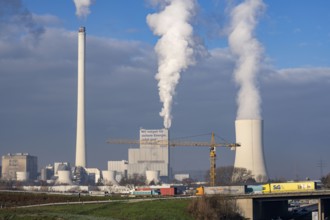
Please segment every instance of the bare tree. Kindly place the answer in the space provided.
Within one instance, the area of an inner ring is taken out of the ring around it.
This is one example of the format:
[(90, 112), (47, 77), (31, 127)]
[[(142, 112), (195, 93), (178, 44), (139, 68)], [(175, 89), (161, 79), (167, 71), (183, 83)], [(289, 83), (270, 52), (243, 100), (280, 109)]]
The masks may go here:
[(232, 183), (232, 176), (234, 172), (234, 167), (232, 166), (226, 166), (224, 167), (220, 167), (216, 169), (216, 183), (219, 185), (231, 185)]
[(119, 184), (122, 185), (127, 185), (129, 184), (138, 185), (136, 186), (141, 185), (145, 185), (146, 180), (145, 176), (136, 174), (133, 174), (131, 177), (127, 178), (122, 178)]
[(233, 183), (237, 184), (248, 183), (254, 183), (256, 182), (255, 179), (254, 179), (251, 171), (246, 169), (247, 168), (234, 168), (233, 174), (232, 177)]
[(321, 181), (324, 187), (326, 188), (330, 188), (330, 173), (325, 176), (321, 178)]
[(213, 195), (215, 196), (206, 197), (202, 197), (192, 200), (188, 207), (188, 211), (192, 216), (194, 219), (199, 220), (216, 220), (220, 219), (227, 220), (239, 220), (244, 219), (241, 215), (238, 207), (235, 200), (226, 198), (220, 195)]
[[(220, 167), (216, 169), (216, 184), (219, 185), (227, 185), (249, 183), (254, 183), (256, 182), (252, 175), (251, 171), (246, 170), (248, 169), (242, 168), (236, 168), (232, 166), (223, 166), (225, 167)], [(205, 177), (205, 178), (208, 182), (210, 178), (209, 175), (209, 170)]]

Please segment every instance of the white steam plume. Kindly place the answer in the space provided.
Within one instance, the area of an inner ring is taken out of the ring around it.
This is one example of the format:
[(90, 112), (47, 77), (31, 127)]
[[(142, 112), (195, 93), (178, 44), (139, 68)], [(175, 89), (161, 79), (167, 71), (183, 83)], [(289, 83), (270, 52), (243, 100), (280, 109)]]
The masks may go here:
[(164, 128), (170, 128), (172, 116), (171, 115), (172, 104), (176, 86), (178, 84), (180, 77), (180, 73), (190, 65), (194, 63), (193, 52), (193, 28), (189, 23), (195, 12), (196, 5), (194, 0), (165, 0), (165, 7), (161, 12), (147, 15), (147, 22), (149, 26), (153, 31), (154, 34), (160, 37), (155, 47), (155, 50), (158, 56), (158, 72), (155, 76), (158, 81), (160, 101), (164, 104), (160, 114), (164, 119)]
[(82, 17), (86, 18), (90, 13), (89, 7), (92, 3), (92, 0), (73, 0), (75, 4), (76, 8), (76, 14), (78, 17)]
[(237, 99), (238, 106), (237, 119), (261, 119), (261, 110), (260, 106), (261, 100), (257, 84), (257, 77), (260, 67), (260, 62), (263, 52), (263, 48), (254, 35), (254, 31), (257, 24), (257, 20), (258, 16), (265, 6), (262, 0), (244, 0), (242, 3), (233, 8), (230, 15), (231, 21), (229, 39), (229, 45), (232, 52), (237, 58), (237, 62), (234, 74), (236, 83), (240, 86)]

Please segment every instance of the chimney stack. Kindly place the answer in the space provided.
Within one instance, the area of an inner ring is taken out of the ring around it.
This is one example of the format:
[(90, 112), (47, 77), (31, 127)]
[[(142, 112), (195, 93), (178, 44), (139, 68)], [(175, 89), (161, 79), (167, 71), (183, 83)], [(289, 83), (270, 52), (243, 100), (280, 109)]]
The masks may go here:
[(76, 167), (80, 166), (86, 168), (86, 157), (85, 134), (85, 93), (84, 89), (85, 85), (85, 39), (86, 35), (85, 31), (85, 27), (80, 27), (78, 34), (78, 82), (77, 105), (77, 123), (76, 146), (76, 160), (75, 165)]

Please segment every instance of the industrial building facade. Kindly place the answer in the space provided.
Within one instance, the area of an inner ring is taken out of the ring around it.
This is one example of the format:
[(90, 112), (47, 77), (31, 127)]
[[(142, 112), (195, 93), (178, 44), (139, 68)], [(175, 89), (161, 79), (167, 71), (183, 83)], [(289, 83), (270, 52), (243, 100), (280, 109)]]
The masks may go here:
[(131, 178), (137, 175), (142, 176), (146, 176), (146, 171), (153, 171), (157, 172), (162, 180), (167, 180), (171, 177), (171, 173), (169, 157), (170, 153), (169, 146), (169, 133), (168, 129), (157, 129), (149, 130), (140, 128), (140, 140), (134, 143), (139, 144), (140, 148), (128, 148), (128, 161), (124, 160), (120, 161), (108, 161), (108, 171), (115, 171), (119, 176)]
[(128, 177), (136, 174), (145, 176), (147, 170), (155, 171), (159, 171), (160, 176), (168, 178), (170, 174), (169, 173), (169, 148), (168, 144), (169, 140), (169, 134), (167, 129), (148, 130), (144, 129), (140, 129), (140, 148), (136, 149), (128, 149)]
[(108, 171), (116, 171), (116, 173), (122, 175), (123, 177), (127, 177), (128, 161), (124, 160), (120, 160), (122, 161), (108, 161)]
[(38, 170), (37, 161), (37, 157), (35, 156), (30, 155), (26, 153), (19, 153), (15, 154), (9, 154), (2, 156), (2, 179), (9, 180), (17, 180), (17, 173), (26, 173), (26, 174), (28, 178), (29, 179), (33, 180), (37, 178), (37, 168)]

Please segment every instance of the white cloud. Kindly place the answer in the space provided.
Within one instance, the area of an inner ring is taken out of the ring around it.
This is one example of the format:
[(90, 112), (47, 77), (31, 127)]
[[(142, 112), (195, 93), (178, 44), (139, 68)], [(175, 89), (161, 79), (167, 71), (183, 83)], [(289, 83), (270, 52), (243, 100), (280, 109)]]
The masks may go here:
[(330, 68), (328, 67), (310, 67), (302, 68), (304, 67), (300, 67), (298, 68), (292, 68), (276, 70), (273, 70), (271, 74), (270, 73), (266, 79), (266, 80), (271, 81), (275, 80), (276, 81), (285, 81), (289, 83), (297, 84), (319, 82), (330, 82)]
[(36, 14), (32, 14), (33, 20), (37, 23), (44, 26), (53, 25), (58, 25), (62, 23), (61, 19), (56, 16), (55, 16), (51, 14), (46, 14), (40, 15)]

